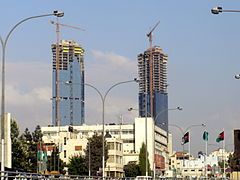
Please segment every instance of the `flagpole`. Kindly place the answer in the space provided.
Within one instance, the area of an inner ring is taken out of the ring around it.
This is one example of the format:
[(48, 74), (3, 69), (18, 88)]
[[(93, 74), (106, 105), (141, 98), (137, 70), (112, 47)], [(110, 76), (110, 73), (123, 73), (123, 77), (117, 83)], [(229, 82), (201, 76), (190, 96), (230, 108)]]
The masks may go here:
[(190, 156), (191, 154), (190, 149), (191, 151), (190, 141), (191, 141), (190, 128), (189, 130), (189, 159), (190, 161)]
[(184, 148), (184, 144), (182, 143), (183, 156), (183, 167), (185, 167), (185, 157), (184, 150), (185, 152)]
[[(225, 178), (226, 177), (225, 172), (225, 155), (224, 153), (223, 160), (223, 177)], [(225, 154), (225, 136), (224, 127), (223, 129), (224, 136), (223, 139), (223, 150)]]
[(206, 136), (207, 136), (205, 140), (205, 172), (206, 180), (208, 178), (207, 173), (207, 157), (208, 151), (207, 153), (208, 148), (207, 150), (208, 138), (208, 133), (206, 128), (205, 127), (205, 131), (204, 134), (206, 132), (207, 133)]

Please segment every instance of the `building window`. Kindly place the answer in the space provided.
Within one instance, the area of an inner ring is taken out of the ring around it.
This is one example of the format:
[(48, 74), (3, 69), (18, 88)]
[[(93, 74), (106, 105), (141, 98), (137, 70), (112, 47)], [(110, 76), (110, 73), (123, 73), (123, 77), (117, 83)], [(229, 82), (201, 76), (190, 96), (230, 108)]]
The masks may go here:
[(68, 144), (67, 143), (67, 139), (68, 138), (64, 137), (64, 145)]
[(109, 155), (108, 160), (109, 163), (114, 163), (114, 156), (113, 155)]
[(82, 150), (82, 146), (75, 146), (75, 151), (81, 151)]
[(117, 154), (116, 159), (116, 163), (122, 164), (121, 163), (121, 156), (118, 156)]
[(116, 150), (118, 150), (119, 152), (120, 148), (120, 143), (116, 143)]
[(123, 130), (122, 133), (125, 134), (133, 134), (133, 130)]
[(109, 150), (114, 150), (114, 143), (113, 142), (109, 142), (108, 144), (109, 148)]
[(125, 139), (124, 138), (123, 143), (134, 143), (134, 140), (130, 139)]
[(66, 158), (66, 150), (64, 150), (64, 158)]

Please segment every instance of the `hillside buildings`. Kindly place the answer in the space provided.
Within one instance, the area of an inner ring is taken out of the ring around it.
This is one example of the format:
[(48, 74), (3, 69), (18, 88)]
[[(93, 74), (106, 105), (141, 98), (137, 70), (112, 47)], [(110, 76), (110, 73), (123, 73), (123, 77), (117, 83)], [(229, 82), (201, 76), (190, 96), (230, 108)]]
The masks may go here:
[(206, 177), (206, 176), (211, 177), (220, 177), (223, 175), (223, 171), (219, 165), (219, 163), (221, 163), (225, 162), (226, 166), (225, 168), (227, 169), (228, 160), (229, 158), (230, 152), (228, 152), (223, 149), (219, 149), (210, 153), (209, 155), (205, 156), (205, 154), (201, 154), (196, 158), (188, 155), (190, 154), (183, 152), (176, 152), (170, 156), (169, 165), (169, 171), (166, 173), (167, 177), (195, 178)]
[[(79, 45), (75, 42), (71, 40), (61, 40), (59, 44), (58, 49), (56, 44), (52, 45), (53, 60), (52, 65), (52, 125), (80, 125), (84, 123), (84, 62), (84, 49)], [(58, 98), (58, 101), (55, 99)], [(55, 70), (58, 69), (58, 71)]]
[[(168, 57), (159, 46), (155, 46), (150, 49), (148, 49), (143, 53), (138, 54), (138, 63), (139, 85), (139, 117), (145, 117), (145, 115), (148, 117), (154, 117), (155, 123), (160, 127), (167, 131), (168, 129), (168, 105), (167, 82), (167, 63)], [(153, 65), (150, 65), (150, 59), (152, 59), (151, 64)], [(152, 73), (151, 71), (152, 68)], [(152, 96), (152, 101), (151, 99)]]

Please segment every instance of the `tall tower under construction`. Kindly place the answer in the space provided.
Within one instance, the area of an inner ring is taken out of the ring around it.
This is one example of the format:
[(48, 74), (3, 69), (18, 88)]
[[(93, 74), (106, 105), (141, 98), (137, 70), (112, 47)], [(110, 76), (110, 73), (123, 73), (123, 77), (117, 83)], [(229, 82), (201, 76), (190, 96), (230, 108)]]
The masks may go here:
[[(84, 49), (79, 45), (75, 42), (71, 40), (61, 40), (58, 45), (56, 44), (52, 44), (53, 61), (52, 64), (52, 125), (80, 125), (85, 122), (84, 117)], [(58, 71), (55, 70), (58, 69)]]
[[(159, 46), (154, 46), (154, 47), (147, 49), (145, 52), (138, 55), (138, 64), (139, 86), (139, 117), (151, 117), (155, 120), (155, 124), (164, 129), (164, 130), (168, 130), (168, 105), (167, 82), (167, 63), (168, 57)], [(150, 61), (152, 63), (152, 67), (150, 64)], [(151, 68), (152, 72), (149, 72)], [(150, 60), (151, 57), (151, 61)]]

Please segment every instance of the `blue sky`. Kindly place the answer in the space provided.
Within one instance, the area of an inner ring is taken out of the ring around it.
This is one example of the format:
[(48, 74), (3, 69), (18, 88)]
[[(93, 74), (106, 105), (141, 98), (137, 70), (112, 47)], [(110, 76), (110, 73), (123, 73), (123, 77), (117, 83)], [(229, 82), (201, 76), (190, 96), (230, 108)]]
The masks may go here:
[[(169, 123), (179, 125), (184, 129), (190, 125), (206, 123), (210, 133), (210, 143), (214, 143), (215, 139), (222, 129), (225, 129), (227, 139), (226, 144), (232, 144), (233, 129), (238, 128), (240, 115), (239, 107), (240, 103), (239, 99), (240, 81), (234, 80), (234, 75), (240, 72), (240, 13), (226, 13), (218, 15), (211, 15), (210, 8), (217, 6), (222, 6), (226, 9), (240, 9), (240, 2), (233, 1), (205, 0), (200, 1), (156, 0), (146, 1), (142, 0), (102, 1), (76, 1), (72, 0), (64, 1), (57, 0), (45, 1), (24, 1), (10, 0), (0, 2), (0, 35), (4, 37), (13, 25), (25, 17), (48, 13), (58, 9), (65, 12), (65, 16), (61, 19), (61, 23), (83, 28), (86, 31), (80, 31), (63, 27), (60, 34), (63, 39), (73, 39), (86, 49), (85, 63), (86, 81), (94, 85), (104, 92), (108, 87), (117, 82), (131, 79), (137, 76), (137, 54), (145, 50), (148, 46), (146, 34), (155, 23), (160, 19), (160, 24), (154, 32), (154, 44), (160, 46), (169, 57), (168, 68), (168, 77), (169, 107), (183, 106), (183, 112), (169, 111)], [(56, 40), (55, 27), (49, 23), (54, 17), (31, 20), (23, 24), (12, 34), (7, 49), (7, 101), (6, 108), (18, 121), (22, 129), (28, 127), (32, 128), (39, 124), (43, 126), (51, 123), (51, 44)], [(124, 122), (132, 122), (137, 113), (126, 112), (128, 107), (137, 107), (138, 93), (137, 85), (129, 84), (114, 89), (108, 96), (106, 107), (106, 122), (118, 122), (120, 113), (124, 116)], [(86, 124), (101, 123), (101, 106), (99, 98), (91, 89), (86, 88)], [(192, 128), (192, 151), (204, 150), (204, 144), (201, 138), (203, 128)], [(180, 143), (180, 133), (173, 127), (169, 127), (173, 135), (175, 149), (181, 150)]]

